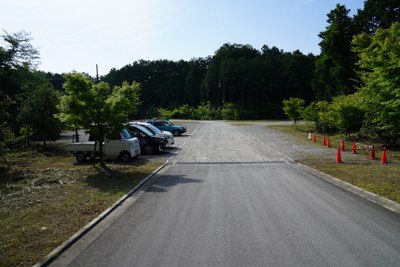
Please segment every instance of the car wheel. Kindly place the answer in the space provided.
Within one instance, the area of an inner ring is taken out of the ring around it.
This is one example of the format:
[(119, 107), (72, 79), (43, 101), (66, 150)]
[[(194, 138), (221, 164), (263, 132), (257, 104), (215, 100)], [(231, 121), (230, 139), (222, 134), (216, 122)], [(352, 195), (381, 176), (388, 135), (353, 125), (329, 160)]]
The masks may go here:
[(131, 159), (131, 155), (129, 153), (125, 151), (126, 152), (121, 152), (120, 156), (119, 157), (121, 161), (125, 162), (129, 162)]
[(155, 152), (155, 150), (153, 146), (149, 145), (145, 145), (143, 148), (143, 150), (144, 154), (149, 155), (154, 154)]
[(179, 135), (179, 131), (177, 130), (175, 130), (172, 132), (174, 136), (178, 136)]
[(77, 152), (76, 156), (76, 160), (80, 163), (86, 162), (86, 154), (85, 156), (84, 152)]

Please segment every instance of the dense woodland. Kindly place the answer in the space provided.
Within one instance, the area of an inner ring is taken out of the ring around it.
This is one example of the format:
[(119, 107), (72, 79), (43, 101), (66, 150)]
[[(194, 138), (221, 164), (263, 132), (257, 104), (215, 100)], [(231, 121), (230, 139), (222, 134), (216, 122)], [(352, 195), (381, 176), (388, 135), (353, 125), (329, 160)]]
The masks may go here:
[[(165, 110), (173, 111), (183, 107), (193, 112), (187, 112), (183, 117), (190, 118), (223, 119), (224, 109), (228, 105), (235, 110), (235, 117), (246, 119), (271, 119), (286, 118), (283, 101), (292, 98), (301, 98), (306, 105), (313, 105), (322, 101), (329, 103), (338, 97), (351, 95), (357, 92), (366, 82), (362, 80), (360, 58), (361, 51), (354, 48), (353, 37), (363, 33), (371, 37), (375, 35), (377, 29), (389, 29), (393, 22), (400, 22), (400, 4), (394, 0), (367, 0), (355, 16), (349, 16), (349, 11), (345, 5), (338, 4), (327, 16), (328, 26), (319, 33), (321, 53), (317, 55), (310, 54), (306, 55), (300, 51), (288, 52), (267, 44), (259, 50), (248, 44), (224, 44), (212, 55), (187, 61), (158, 60), (154, 61), (141, 60), (128, 64), (120, 69), (111, 69), (108, 74), (97, 79), (84, 73), (82, 75), (91, 79), (95, 84), (106, 82), (111, 88), (122, 85), (125, 81), (131, 84), (135, 82), (140, 84), (140, 103), (135, 114), (129, 114), (131, 119), (149, 118), (160, 115), (160, 111)], [(65, 94), (65, 74), (37, 72), (39, 51), (30, 44), (31, 36), (25, 32), (9, 33), (5, 31), (2, 36), (3, 44), (0, 48), (0, 120), (5, 122), (1, 126), (0, 141), (14, 135), (25, 134), (31, 130), (37, 134), (36, 138), (54, 138), (34, 129), (43, 126), (36, 114), (40, 113), (40, 103), (45, 103), (50, 106), (58, 107), (60, 96)], [(208, 116), (198, 116), (200, 108), (207, 108)], [(39, 90), (52, 94), (37, 95)], [(51, 121), (46, 122), (54, 125), (59, 122)]]
[(165, 60), (149, 61), (141, 60), (125, 66), (119, 70), (113, 69), (105, 76), (101, 78), (112, 86), (120, 84), (124, 81), (130, 82), (135, 81), (141, 83), (142, 117), (154, 115), (149, 113), (154, 107), (172, 109), (187, 104), (191, 107), (198, 107), (201, 103), (210, 102), (215, 107), (220, 107), (225, 103), (234, 103), (238, 110), (247, 118), (283, 118), (282, 100), (291, 96), (304, 98), (308, 101), (314, 101), (314, 96), (311, 84), (311, 80), (313, 76), (315, 55), (303, 55), (299, 50), (292, 53), (282, 51), (275, 47), (271, 48), (264, 46), (260, 52), (249, 45), (229, 44), (224, 44), (215, 53), (214, 57), (200, 58), (194, 58), (188, 62), (182, 60), (177, 62)]

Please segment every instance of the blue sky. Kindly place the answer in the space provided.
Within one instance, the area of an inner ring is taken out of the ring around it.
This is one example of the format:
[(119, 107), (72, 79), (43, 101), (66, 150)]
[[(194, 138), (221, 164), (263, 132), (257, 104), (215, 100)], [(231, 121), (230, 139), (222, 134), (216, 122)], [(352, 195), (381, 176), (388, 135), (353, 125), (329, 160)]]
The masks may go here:
[(195, 1), (190, 0), (63, 0), (1, 0), (0, 19), (0, 28), (10, 33), (22, 30), (31, 33), (32, 45), (39, 49), (41, 61), (39, 69), (47, 72), (60, 73), (73, 71), (85, 72), (95, 76), (97, 63), (99, 67), (99, 75), (106, 75), (112, 67), (118, 69), (139, 59), (149, 60), (166, 59), (176, 61), (211, 55), (225, 43), (248, 44), (259, 50), (263, 45), (274, 46), (290, 53), (298, 49), (305, 54), (312, 53), (316, 55), (320, 53), (318, 34), (327, 26), (327, 14), (339, 3), (351, 10), (351, 16), (364, 7), (364, 0), (248, 0), (244, 1), (210, 0)]

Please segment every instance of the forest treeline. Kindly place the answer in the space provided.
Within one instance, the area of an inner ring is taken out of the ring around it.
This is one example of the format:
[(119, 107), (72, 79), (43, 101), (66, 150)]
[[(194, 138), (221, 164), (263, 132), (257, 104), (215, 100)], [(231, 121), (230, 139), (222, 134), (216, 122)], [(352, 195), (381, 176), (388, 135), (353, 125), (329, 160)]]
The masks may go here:
[(120, 84), (124, 81), (141, 83), (141, 114), (137, 114), (142, 118), (156, 116), (157, 108), (173, 109), (186, 104), (193, 108), (205, 103), (210, 103), (214, 108), (222, 107), (224, 103), (233, 103), (241, 113), (241, 117), (249, 118), (283, 118), (282, 100), (291, 96), (302, 97), (309, 101), (314, 99), (311, 83), (314, 69), (314, 62), (316, 58), (313, 54), (303, 55), (299, 50), (292, 53), (282, 51), (275, 47), (264, 46), (260, 52), (249, 45), (232, 44), (226, 43), (218, 49), (213, 57), (201, 58), (194, 58), (189, 61), (180, 61), (176, 62), (167, 60), (147, 61), (141, 60), (125, 66), (119, 70), (113, 69), (106, 75), (100, 79), (107, 82), (112, 86)]
[[(106, 82), (110, 87), (121, 86), (124, 82), (140, 84), (140, 103), (135, 114), (129, 114), (131, 119), (150, 118), (167, 112), (180, 111), (172, 113), (186, 117), (214, 119), (224, 118), (223, 114), (229, 114), (241, 119), (269, 119), (287, 118), (283, 109), (283, 101), (293, 97), (304, 100), (305, 105), (314, 105), (321, 101), (329, 103), (341, 96), (353, 95), (366, 83), (362, 78), (362, 69), (359, 61), (362, 50), (354, 49), (353, 37), (363, 33), (373, 37), (379, 28), (389, 29), (393, 23), (400, 22), (400, 4), (394, 0), (366, 0), (362, 9), (352, 16), (346, 6), (338, 4), (327, 16), (328, 26), (319, 34), (321, 51), (320, 55), (304, 54), (300, 51), (288, 52), (266, 44), (259, 51), (248, 44), (224, 44), (215, 51), (214, 55), (185, 61), (157, 60), (153, 61), (141, 60), (135, 61), (119, 69), (111, 69), (109, 73), (98, 78), (83, 73), (83, 77), (89, 77), (95, 84)], [(48, 114), (56, 114), (60, 96), (67, 94), (64, 88), (65, 74), (37, 71), (39, 51), (30, 44), (31, 37), (26, 32), (9, 33), (5, 31), (2, 37), (4, 45), (0, 47), (0, 118), (3, 122), (0, 126), (0, 143), (13, 135), (35, 133), (37, 138), (47, 138), (51, 140), (61, 127), (54, 127), (59, 124), (55, 115), (44, 123), (39, 115), (45, 106)], [(58, 129), (54, 131), (46, 131), (46, 124)]]

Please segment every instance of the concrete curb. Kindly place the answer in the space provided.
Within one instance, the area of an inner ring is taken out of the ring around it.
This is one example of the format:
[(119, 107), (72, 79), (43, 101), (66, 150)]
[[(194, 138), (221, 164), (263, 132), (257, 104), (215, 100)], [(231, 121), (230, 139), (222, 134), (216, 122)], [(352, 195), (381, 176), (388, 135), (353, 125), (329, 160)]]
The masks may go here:
[(154, 171), (148, 176), (129, 192), (121, 198), (97, 217), (68, 239), (61, 245), (48, 254), (43, 261), (37, 263), (32, 267), (40, 267), (47, 266), (55, 260), (60, 254), (64, 252), (81, 238), (97, 225), (112, 212), (119, 206), (129, 197), (138, 190), (138, 189), (163, 168), (164, 168), (166, 164), (164, 164)]
[(372, 202), (392, 211), (400, 214), (400, 204), (381, 196), (366, 190), (344, 181), (322, 172), (297, 162), (296, 166), (318, 177), (338, 186), (346, 190), (364, 198)]

